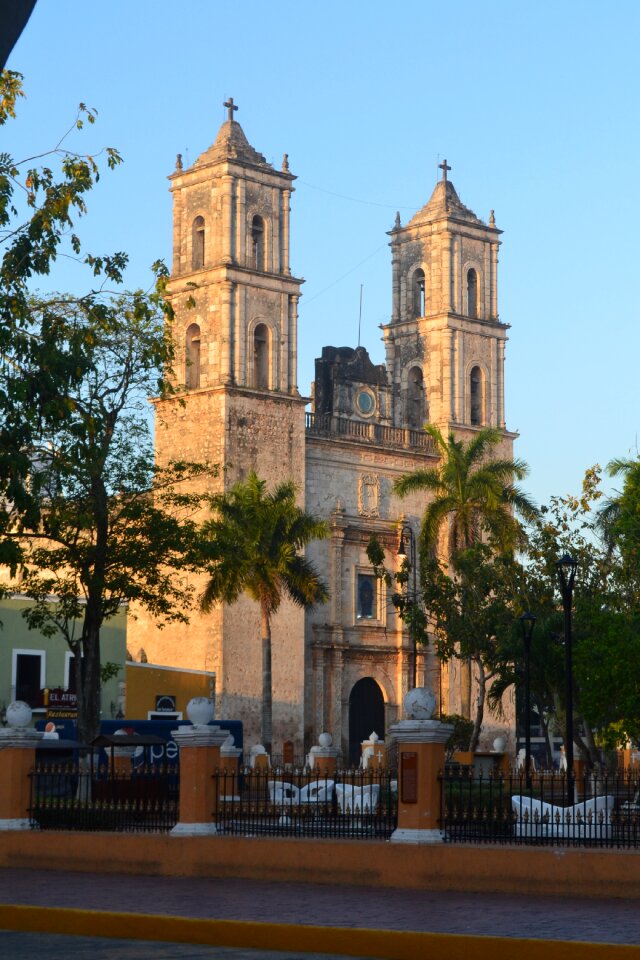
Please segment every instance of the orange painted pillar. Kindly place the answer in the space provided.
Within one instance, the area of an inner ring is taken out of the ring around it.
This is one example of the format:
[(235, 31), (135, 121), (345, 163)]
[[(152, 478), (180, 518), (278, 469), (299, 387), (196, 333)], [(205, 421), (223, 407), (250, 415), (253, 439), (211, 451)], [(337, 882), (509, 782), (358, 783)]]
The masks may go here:
[(6, 728), (0, 731), (0, 830), (23, 830), (30, 829), (29, 813), (31, 781), (29, 775), (35, 767), (35, 748), (43, 736), (31, 728), (27, 729)]
[(171, 836), (209, 835), (217, 833), (218, 791), (218, 782), (214, 775), (220, 766), (220, 748), (228, 736), (228, 732), (217, 726), (201, 725), (194, 724), (190, 727), (183, 727), (171, 733), (180, 750), (180, 786), (179, 821), (171, 832)]
[(312, 747), (309, 754), (309, 762), (311, 769), (311, 776), (324, 777), (332, 780), (336, 775), (338, 751), (333, 745), (332, 737), (329, 733), (325, 732), (320, 734), (318, 740), (318, 744)]
[(453, 726), (433, 719), (417, 719), (413, 718), (401, 721), (391, 727), (389, 732), (398, 744), (398, 825), (391, 837), (391, 842), (399, 842), (428, 844), (442, 842), (443, 836), (439, 822), (441, 810), (441, 788), (439, 776), (444, 767), (445, 744), (453, 730)]

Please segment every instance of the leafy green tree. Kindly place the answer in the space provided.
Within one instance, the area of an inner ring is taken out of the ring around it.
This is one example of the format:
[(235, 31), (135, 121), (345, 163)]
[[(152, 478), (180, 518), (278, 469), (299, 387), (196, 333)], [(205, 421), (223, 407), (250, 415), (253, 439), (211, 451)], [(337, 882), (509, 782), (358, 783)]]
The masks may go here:
[[(195, 498), (183, 493), (184, 480), (203, 470), (203, 466), (182, 464), (156, 469), (147, 418), (147, 396), (168, 394), (172, 351), (167, 325), (172, 311), (164, 297), (167, 270), (156, 264), (156, 282), (150, 293), (139, 291), (118, 297), (100, 292), (106, 281), (121, 282), (126, 255), (83, 257), (98, 287), (82, 297), (32, 295), (33, 280), (49, 275), (57, 257), (63, 254), (82, 259), (72, 219), (85, 213), (85, 196), (100, 176), (96, 159), (67, 150), (64, 139), (48, 154), (19, 163), (7, 154), (0, 155), (0, 561), (11, 575), (20, 574), (20, 589), (35, 601), (27, 616), (30, 625), (50, 635), (62, 634), (75, 656), (79, 737), (86, 743), (97, 735), (99, 726), (100, 628), (122, 603), (136, 601), (164, 620), (185, 619), (190, 600), (179, 575), (192, 560), (195, 527), (189, 516)], [(0, 80), (0, 125), (12, 118), (21, 91), (20, 76), (4, 71)], [(95, 114), (81, 105), (73, 130), (95, 120)], [(108, 167), (120, 162), (116, 151), (106, 151)], [(57, 172), (41, 161), (60, 164)]]
[(227, 492), (212, 498), (214, 517), (203, 525), (204, 544), (202, 548), (204, 564), (210, 577), (201, 600), (201, 607), (206, 613), (216, 603), (234, 604), (243, 592), (259, 604), (261, 617), (262, 663), (263, 667), (261, 738), (268, 751), (271, 747), (272, 733), (271, 622), (285, 596), (298, 606), (308, 607), (326, 600), (329, 594), (312, 565), (300, 552), (310, 542), (327, 536), (327, 529), (324, 523), (301, 509), (296, 503), (296, 489), (292, 482), (284, 482), (268, 493), (265, 482), (252, 472), (245, 481), (239, 481)]
[[(166, 389), (160, 373), (171, 358), (171, 345), (165, 334), (162, 283), (158, 292), (149, 296), (139, 293), (101, 301), (95, 296), (56, 302), (57, 321), (84, 328), (91, 335), (86, 338), (87, 362), (82, 380), (66, 392), (67, 417), (55, 427), (32, 432), (30, 449), (31, 473), (41, 498), (35, 524), (28, 515), (18, 514), (6, 535), (20, 545), (21, 590), (35, 602), (24, 614), (30, 626), (50, 635), (62, 635), (74, 655), (78, 701), (78, 730), (81, 741), (89, 742), (98, 734), (100, 718), (100, 630), (122, 604), (135, 602), (148, 610), (162, 622), (185, 621), (192, 599), (181, 572), (194, 566), (197, 528), (192, 516), (202, 499), (185, 491), (189, 481), (204, 470), (206, 466), (174, 462), (161, 469), (155, 465), (152, 439), (145, 410), (148, 395)], [(49, 301), (40, 307), (44, 313), (52, 308)]]
[(636, 580), (640, 574), (640, 458), (632, 459), (622, 458), (611, 461), (607, 467), (609, 476), (623, 478), (623, 489), (608, 500), (600, 511), (598, 518), (598, 527), (611, 551), (617, 551), (625, 568), (625, 572), (632, 580)]
[[(556, 562), (566, 551), (578, 560), (573, 602), (573, 691), (575, 743), (589, 767), (602, 762), (602, 747), (612, 747), (627, 739), (640, 737), (640, 685), (634, 665), (640, 661), (640, 609), (636, 570), (631, 569), (609, 542), (601, 538), (601, 516), (595, 508), (601, 498), (600, 469), (596, 466), (586, 472), (580, 496), (553, 497), (528, 531), (528, 556), (518, 600), (521, 610), (530, 609), (538, 618), (532, 646), (532, 690), (544, 723), (562, 734), (566, 726), (563, 618)], [(512, 684), (520, 682), (521, 677), (507, 652), (499, 676), (492, 688), (492, 697), (497, 697)]]
[(435, 651), (444, 662), (456, 658), (473, 665), (477, 681), (477, 695), (471, 732), (467, 749), (473, 752), (477, 747), (482, 727), (489, 684), (497, 675), (504, 657), (503, 650), (510, 642), (514, 628), (514, 599), (518, 594), (518, 585), (521, 575), (521, 567), (507, 554), (498, 555), (485, 544), (478, 543), (454, 555), (456, 575), (451, 577), (436, 559), (432, 560), (422, 585), (422, 599), (430, 621)]
[[(80, 241), (74, 230), (74, 220), (86, 212), (86, 196), (101, 175), (96, 157), (73, 152), (67, 145), (70, 133), (94, 122), (96, 114), (81, 104), (72, 127), (54, 148), (38, 156), (18, 161), (6, 152), (0, 153), (0, 561), (16, 569), (20, 559), (20, 543), (4, 535), (20, 514), (31, 527), (37, 526), (42, 501), (39, 480), (32, 472), (31, 447), (46, 429), (56, 430), (68, 415), (68, 392), (80, 382), (90, 361), (90, 332), (85, 326), (68, 324), (58, 313), (54, 300), (34, 314), (31, 287), (38, 278), (47, 277), (61, 254), (85, 261), (93, 277), (120, 283), (126, 258), (122, 253), (106, 256), (82, 255)], [(0, 127), (15, 117), (17, 103), (23, 95), (20, 74), (4, 70), (0, 76)], [(121, 162), (118, 153), (109, 147), (105, 152), (107, 166), (112, 169)]]
[[(445, 439), (437, 425), (428, 424), (425, 429), (433, 439), (440, 461), (435, 467), (418, 469), (399, 478), (394, 485), (394, 491), (403, 497), (412, 492), (425, 492), (431, 496), (423, 515), (420, 539), (420, 557), (423, 585), (426, 581), (430, 564), (443, 530), (447, 530), (447, 552), (455, 568), (455, 559), (483, 537), (501, 551), (512, 548), (522, 540), (522, 529), (513, 512), (528, 516), (535, 516), (536, 506), (515, 483), (527, 476), (528, 468), (522, 460), (492, 457), (492, 453), (503, 438), (501, 432), (492, 428), (483, 428), (469, 441), (457, 439), (452, 431)], [(463, 716), (471, 717), (471, 661), (463, 665), (461, 691)]]

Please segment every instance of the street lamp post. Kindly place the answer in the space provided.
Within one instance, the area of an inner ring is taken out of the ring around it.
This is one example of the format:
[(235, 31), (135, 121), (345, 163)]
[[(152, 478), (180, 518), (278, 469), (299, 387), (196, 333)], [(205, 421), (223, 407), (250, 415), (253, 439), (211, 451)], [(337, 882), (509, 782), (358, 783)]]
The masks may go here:
[(563, 604), (564, 616), (565, 666), (565, 702), (566, 712), (565, 749), (567, 784), (567, 806), (572, 806), (574, 802), (574, 786), (573, 782), (574, 774), (573, 749), (574, 744), (573, 721), (573, 688), (572, 665), (572, 602), (576, 571), (578, 562), (566, 552), (556, 563), (560, 581), (560, 586)]
[[(407, 557), (405, 542), (405, 536), (409, 543), (409, 569), (412, 575), (412, 602), (414, 605), (417, 601), (417, 580), (416, 547), (415, 536), (412, 528), (407, 524), (403, 524), (400, 533), (400, 537), (397, 556), (406, 559)], [(416, 689), (417, 683), (417, 640), (414, 620), (410, 618), (409, 627), (409, 631), (413, 646), (412, 659), (412, 687)]]
[(536, 617), (528, 610), (520, 618), (523, 637), (524, 651), (525, 681), (525, 765), (526, 785), (528, 792), (532, 790), (531, 779), (531, 751), (530, 718), (531, 707), (530, 698), (530, 657), (532, 636), (536, 621)]

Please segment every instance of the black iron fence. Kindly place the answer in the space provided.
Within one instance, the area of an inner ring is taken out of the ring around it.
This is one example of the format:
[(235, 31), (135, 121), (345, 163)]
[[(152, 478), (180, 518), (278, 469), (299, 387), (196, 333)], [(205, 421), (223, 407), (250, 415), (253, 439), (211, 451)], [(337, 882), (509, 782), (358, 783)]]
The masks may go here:
[(318, 775), (308, 770), (256, 770), (246, 769), (237, 773), (221, 772), (214, 774), (217, 784), (218, 802), (217, 823), (222, 833), (246, 836), (278, 835), (285, 836), (372, 839), (388, 839), (397, 824), (397, 777), (392, 772), (373, 770), (340, 771), (333, 775)]
[[(477, 776), (470, 767), (450, 767), (441, 777), (442, 793), (441, 824), (446, 842), (519, 843), (567, 845), (640, 846), (640, 781), (635, 777), (590, 773), (580, 777), (574, 777), (569, 785), (566, 774), (555, 772), (534, 773), (527, 782), (525, 774)], [(574, 803), (568, 804), (569, 786)]]
[(169, 766), (157, 764), (145, 765), (132, 769), (130, 761), (124, 769), (118, 769), (113, 765), (95, 767), (91, 762), (78, 761), (61, 764), (38, 764), (30, 776), (30, 821), (33, 829), (50, 830), (146, 832), (169, 831), (178, 821), (179, 769), (176, 765)]

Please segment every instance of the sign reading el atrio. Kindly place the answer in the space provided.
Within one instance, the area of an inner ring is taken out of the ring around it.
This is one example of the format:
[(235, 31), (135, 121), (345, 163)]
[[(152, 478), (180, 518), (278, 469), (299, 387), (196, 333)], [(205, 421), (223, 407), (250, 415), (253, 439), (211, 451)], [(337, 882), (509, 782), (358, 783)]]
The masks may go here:
[(47, 709), (47, 719), (77, 719), (77, 697), (75, 693), (61, 688), (49, 688), (45, 693), (45, 705)]

